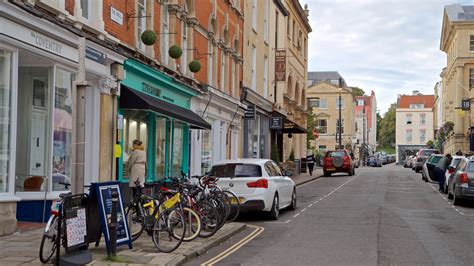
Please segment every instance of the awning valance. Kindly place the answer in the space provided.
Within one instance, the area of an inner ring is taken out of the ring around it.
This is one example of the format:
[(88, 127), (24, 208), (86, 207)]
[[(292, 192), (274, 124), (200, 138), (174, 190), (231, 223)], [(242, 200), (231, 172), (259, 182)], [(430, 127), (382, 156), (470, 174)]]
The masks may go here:
[[(287, 117), (278, 112), (274, 111), (273, 113), (272, 111), (272, 117), (281, 117), (282, 121), (280, 122), (282, 122), (281, 127), (277, 129), (282, 131), (282, 133), (286, 133), (299, 134), (307, 133), (307, 130), (301, 126), (287, 118)], [(276, 129), (278, 128), (272, 128), (275, 129)]]
[(181, 121), (189, 123), (193, 129), (211, 129), (211, 125), (194, 112), (190, 110), (173, 104), (159, 99), (139, 91), (134, 90), (123, 85), (121, 86), (120, 103), (120, 108), (127, 109), (144, 110), (148, 110), (167, 116), (174, 118)]

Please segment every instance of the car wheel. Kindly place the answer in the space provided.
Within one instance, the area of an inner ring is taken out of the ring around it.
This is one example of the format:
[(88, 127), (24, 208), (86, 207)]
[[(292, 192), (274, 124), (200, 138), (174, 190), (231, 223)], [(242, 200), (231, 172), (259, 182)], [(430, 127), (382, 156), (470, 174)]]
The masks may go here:
[(272, 220), (277, 220), (279, 216), (279, 201), (278, 196), (279, 195), (275, 194), (273, 201), (272, 207), (270, 212), (269, 213), (269, 218)]
[(326, 177), (330, 176), (332, 174), (326, 173), (328, 172), (323, 172), (323, 175)]
[(292, 199), (291, 204), (288, 209), (291, 210), (295, 210), (297, 206), (297, 199), (296, 188), (294, 188), (293, 191), (292, 195)]

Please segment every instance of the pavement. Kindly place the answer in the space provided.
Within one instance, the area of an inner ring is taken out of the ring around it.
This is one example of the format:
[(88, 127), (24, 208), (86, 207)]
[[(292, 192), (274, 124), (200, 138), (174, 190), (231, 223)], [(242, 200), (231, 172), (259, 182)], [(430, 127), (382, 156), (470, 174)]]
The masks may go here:
[[(446, 196), (436, 191), (436, 184), (422, 181), (421, 176), (410, 169), (392, 164), (377, 168), (362, 167), (356, 170), (356, 176), (348, 176), (344, 174), (321, 178), (298, 187), (298, 208), (294, 211), (282, 211), (278, 221), (268, 221), (262, 216), (243, 216), (237, 221), (249, 224), (245, 231), (236, 235), (227, 242), (218, 247), (211, 249), (208, 253), (189, 262), (185, 265), (200, 265), (205, 262), (220, 260), (217, 265), (473, 265), (474, 257), (472, 250), (474, 243), (474, 202), (466, 202), (461, 206), (453, 206)], [(249, 228), (263, 228), (260, 234), (229, 255), (226, 250), (245, 238), (255, 230)]]
[[(199, 238), (191, 242), (183, 242), (181, 246), (173, 253), (159, 253), (154, 246), (150, 237), (145, 234), (133, 243), (133, 249), (129, 250), (127, 246), (122, 246), (117, 248), (119, 257), (121, 263), (105, 261), (106, 254), (105, 243), (101, 242), (99, 246), (95, 248), (93, 244), (89, 245), (89, 249), (93, 255), (93, 261), (90, 265), (177, 265), (182, 264), (193, 259), (193, 258), (204, 254), (212, 248), (224, 242), (231, 237), (246, 229), (246, 224), (235, 222), (226, 225), (213, 236), (207, 239)], [(24, 223), (20, 222), (17, 232), (11, 235), (0, 237), (0, 265), (42, 265), (38, 259), (38, 255), (40, 243), (43, 232), (44, 224)], [(312, 176), (305, 174), (291, 177), (297, 185), (306, 183), (320, 177), (315, 172)]]

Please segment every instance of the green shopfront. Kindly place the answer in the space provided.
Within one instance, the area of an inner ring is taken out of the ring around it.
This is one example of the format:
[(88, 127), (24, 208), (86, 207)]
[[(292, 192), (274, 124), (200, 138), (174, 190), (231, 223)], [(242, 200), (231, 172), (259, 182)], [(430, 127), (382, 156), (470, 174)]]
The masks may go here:
[(142, 140), (147, 156), (147, 181), (159, 180), (165, 177), (180, 176), (182, 171), (188, 174), (190, 155), (190, 129), (210, 129), (211, 125), (189, 109), (191, 98), (197, 96), (198, 92), (176, 81), (171, 77), (139, 62), (134, 60), (127, 60), (124, 64), (126, 77), (121, 83), (121, 89), (119, 102), (118, 135), (122, 152), (119, 160), (118, 179), (123, 182), (128, 181), (129, 173), (124, 170), (124, 166), (131, 154), (132, 143), (134, 139)]

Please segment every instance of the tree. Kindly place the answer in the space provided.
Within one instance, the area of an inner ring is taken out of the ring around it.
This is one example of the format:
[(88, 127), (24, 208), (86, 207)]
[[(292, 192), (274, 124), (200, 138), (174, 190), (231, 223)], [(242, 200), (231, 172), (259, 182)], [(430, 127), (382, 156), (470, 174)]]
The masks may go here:
[(355, 96), (364, 96), (365, 94), (364, 90), (360, 88), (356, 87), (350, 87), (352, 90), (352, 94)]
[(376, 117), (377, 124), (377, 134), (376, 138), (379, 143), (380, 141), (380, 137), (381, 127), (382, 119), (383, 119), (379, 112), (377, 112), (377, 119)]
[(395, 142), (395, 138), (396, 116), (396, 105), (395, 103), (390, 105), (390, 107), (383, 117), (380, 124), (379, 137), (379, 143), (381, 147), (392, 147), (392, 144), (393, 146)]

